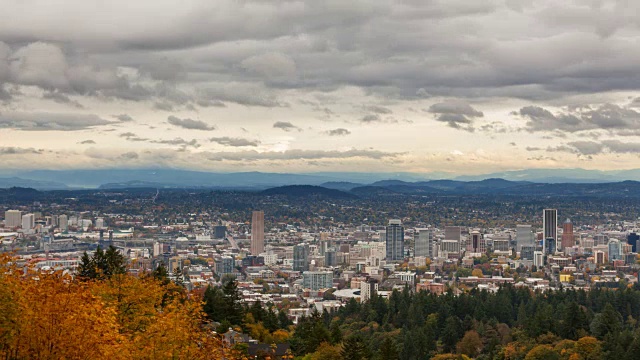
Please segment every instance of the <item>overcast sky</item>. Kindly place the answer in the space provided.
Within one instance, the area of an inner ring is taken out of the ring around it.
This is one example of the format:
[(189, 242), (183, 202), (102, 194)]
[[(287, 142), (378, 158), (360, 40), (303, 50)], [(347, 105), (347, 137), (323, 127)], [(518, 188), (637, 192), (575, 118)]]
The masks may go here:
[(529, 168), (562, 168), (615, 169), (640, 168), (640, 1), (424, 0), (370, 1), (184, 0), (179, 1), (5, 0), (0, 13), (0, 163), (3, 169), (151, 167), (168, 167), (216, 171), (266, 171), (283, 172), (366, 171), (451, 172), (459, 175)]

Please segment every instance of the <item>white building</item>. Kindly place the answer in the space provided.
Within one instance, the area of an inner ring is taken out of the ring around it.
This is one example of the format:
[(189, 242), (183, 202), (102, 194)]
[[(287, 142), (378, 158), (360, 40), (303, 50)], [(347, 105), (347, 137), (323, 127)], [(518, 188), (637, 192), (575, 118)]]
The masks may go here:
[(105, 227), (104, 224), (104, 219), (102, 218), (97, 218), (96, 221), (96, 226), (94, 226), (98, 229), (103, 229)]
[(367, 281), (361, 281), (360, 284), (361, 295), (360, 296), (362, 302), (370, 300), (373, 296), (375, 296), (378, 291), (378, 282), (374, 280), (371, 280)]
[(417, 229), (418, 234), (414, 238), (414, 257), (424, 257), (433, 258), (433, 232), (428, 229)]
[(21, 211), (17, 210), (7, 210), (5, 213), (5, 227), (9, 228), (13, 228), (21, 226), (22, 216)]
[(26, 214), (22, 216), (22, 226), (23, 230), (30, 230), (34, 228), (35, 226), (35, 215), (33, 214)]
[(305, 271), (303, 274), (303, 284), (304, 288), (313, 290), (317, 290), (329, 288), (333, 288), (333, 273), (330, 271)]
[(68, 219), (67, 215), (60, 215), (58, 218), (58, 225), (61, 231), (66, 231), (68, 230)]

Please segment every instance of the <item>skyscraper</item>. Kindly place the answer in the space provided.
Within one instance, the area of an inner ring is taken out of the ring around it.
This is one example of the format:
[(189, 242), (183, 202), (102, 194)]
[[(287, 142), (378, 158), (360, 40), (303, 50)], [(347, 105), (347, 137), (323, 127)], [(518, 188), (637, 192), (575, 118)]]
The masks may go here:
[(9, 228), (13, 228), (21, 226), (22, 216), (21, 211), (17, 210), (7, 210), (5, 213), (5, 227)]
[(68, 219), (67, 215), (63, 215), (65, 214), (61, 215), (60, 215), (58, 219), (58, 227), (59, 227), (61, 231), (67, 231), (68, 229)]
[(389, 220), (389, 224), (386, 228), (386, 259), (390, 261), (404, 260), (404, 229), (401, 224), (401, 220), (397, 219)]
[(35, 226), (35, 215), (33, 214), (26, 214), (22, 216), (22, 226), (23, 230), (30, 230), (34, 228)]
[(613, 239), (609, 241), (608, 246), (608, 255), (609, 261), (612, 261), (622, 259), (622, 250), (620, 241), (616, 239)]
[[(557, 232), (557, 209), (543, 209), (543, 252), (552, 247), (547, 244), (548, 239), (554, 239), (554, 243), (558, 241)], [(555, 244), (553, 244), (554, 251), (556, 247)]]
[(627, 243), (631, 245), (632, 245), (632, 252), (637, 252), (637, 244), (639, 239), (640, 241), (640, 237), (637, 233), (633, 232), (627, 235)]
[(560, 249), (563, 249), (574, 246), (575, 244), (574, 236), (573, 231), (573, 225), (570, 219), (568, 217), (565, 222), (563, 224), (563, 233), (561, 239), (561, 245)]
[(309, 270), (309, 246), (306, 244), (296, 244), (293, 249), (293, 270), (302, 272)]
[(264, 252), (264, 211), (253, 211), (252, 218), (251, 246), (251, 253), (256, 256)]
[(417, 229), (418, 233), (414, 237), (414, 257), (426, 257), (433, 258), (433, 233), (431, 230), (424, 228), (420, 229)]
[(533, 234), (531, 225), (516, 225), (516, 251), (521, 252), (523, 246), (535, 246), (535, 242)]
[(471, 238), (467, 249), (468, 251), (476, 253), (484, 253), (486, 250), (485, 239), (483, 238), (481, 233), (477, 231), (473, 231), (470, 235)]

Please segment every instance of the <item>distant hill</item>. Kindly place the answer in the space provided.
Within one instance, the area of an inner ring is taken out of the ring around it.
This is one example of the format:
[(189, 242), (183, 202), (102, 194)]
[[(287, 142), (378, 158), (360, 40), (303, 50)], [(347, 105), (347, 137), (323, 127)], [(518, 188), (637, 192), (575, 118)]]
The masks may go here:
[(5, 188), (18, 187), (35, 189), (40, 190), (57, 190), (70, 189), (67, 185), (58, 182), (42, 180), (37, 180), (25, 179), (17, 177), (11, 177), (9, 178), (0, 178), (0, 188)]
[(364, 184), (349, 182), (344, 181), (342, 182), (327, 182), (320, 184), (320, 186), (331, 189), (334, 189), (344, 191), (349, 191), (353, 189), (354, 188), (364, 186)]
[(334, 199), (354, 199), (359, 198), (355, 195), (335, 189), (331, 189), (319, 186), (305, 185), (289, 185), (291, 186), (286, 186), (271, 188), (260, 192), (259, 194), (272, 196), (273, 195), (283, 195), (293, 197), (308, 197), (317, 196)]

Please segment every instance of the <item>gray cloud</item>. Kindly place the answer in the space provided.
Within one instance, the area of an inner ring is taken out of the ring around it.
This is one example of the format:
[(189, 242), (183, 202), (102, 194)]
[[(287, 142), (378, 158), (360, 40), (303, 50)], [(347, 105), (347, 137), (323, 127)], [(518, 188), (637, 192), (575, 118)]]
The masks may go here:
[(173, 138), (175, 139), (165, 140), (153, 140), (148, 142), (159, 144), (172, 145), (179, 145), (184, 147), (188, 147), (190, 146), (196, 148), (200, 147), (200, 145), (196, 139), (193, 139), (189, 141), (186, 140), (181, 138)]
[(343, 128), (336, 128), (338, 129), (334, 129), (326, 131), (326, 134), (330, 136), (344, 136), (352, 134), (350, 133), (352, 132), (347, 129)]
[(245, 146), (255, 147), (259, 145), (260, 141), (256, 140), (252, 140), (241, 138), (234, 138), (224, 136), (226, 137), (218, 137), (210, 138), (209, 140), (218, 144), (226, 146), (239, 147), (247, 147)]
[(122, 114), (118, 115), (114, 115), (112, 116), (122, 122), (129, 122), (134, 120), (132, 117), (127, 114)]
[(52, 91), (48, 91), (43, 94), (42, 98), (44, 99), (51, 100), (57, 103), (63, 104), (67, 104), (77, 108), (84, 108), (82, 104), (81, 104), (77, 101), (73, 100), (66, 95), (59, 92)]
[(82, 130), (98, 126), (112, 124), (112, 122), (103, 119), (95, 115), (89, 114), (46, 113), (42, 112), (27, 113), (25, 112), (4, 112), (0, 114), (0, 128), (10, 128), (22, 130), (37, 131), (46, 131), (50, 130), (69, 131)]
[(434, 114), (436, 120), (447, 123), (452, 128), (468, 130), (473, 131), (472, 125), (473, 119), (485, 116), (482, 112), (477, 110), (467, 103), (467, 102), (459, 100), (451, 100), (434, 104), (425, 111)]
[(43, 153), (43, 150), (41, 149), (38, 150), (33, 148), (8, 147), (7, 147), (0, 147), (0, 155), (10, 155), (31, 154), (39, 154)]
[(370, 115), (366, 115), (360, 119), (361, 122), (366, 123), (372, 123), (381, 122), (384, 120), (377, 114), (368, 114)]
[(207, 131), (216, 129), (216, 127), (212, 125), (209, 125), (203, 121), (199, 120), (193, 120), (188, 118), (182, 119), (178, 118), (174, 116), (169, 116), (167, 120), (169, 124), (187, 129), (196, 130), (203, 130)]
[(590, 130), (604, 130), (616, 133), (622, 133), (628, 131), (640, 130), (640, 113), (630, 108), (612, 104), (606, 103), (595, 106), (588, 106), (571, 108), (567, 108), (555, 114), (548, 110), (537, 106), (529, 106), (521, 108), (516, 114), (527, 119), (526, 128), (530, 132), (539, 131), (548, 131), (559, 130), (569, 132), (576, 132)]
[(608, 153), (623, 154), (636, 154), (640, 153), (640, 142), (624, 142), (617, 140), (604, 140), (600, 142), (590, 141), (578, 141), (570, 142), (566, 144), (553, 147), (548, 147), (545, 151), (552, 152), (566, 152), (580, 155), (589, 156), (601, 154), (608, 152)]
[(139, 157), (139, 155), (135, 152), (128, 152), (121, 154), (119, 157), (119, 159), (126, 160), (131, 160), (138, 159)]
[(277, 160), (298, 160), (321, 159), (337, 159), (360, 158), (364, 158), (380, 160), (380, 159), (397, 157), (401, 153), (395, 153), (372, 150), (361, 150), (355, 149), (344, 151), (303, 150), (292, 149), (281, 152), (263, 152), (253, 151), (225, 152), (211, 153), (207, 155), (208, 159), (214, 161), (220, 161), (224, 160), (235, 161)]
[(300, 131), (302, 130), (298, 127), (289, 122), (279, 121), (278, 121), (273, 124), (273, 128), (275, 128), (283, 130), (289, 132), (287, 131), (296, 130)]
[(390, 114), (394, 112), (392, 110), (382, 106), (374, 105), (364, 106), (364, 110), (378, 114)]
[(93, 140), (86, 140), (79, 142), (79, 144), (95, 144), (97, 143)]

